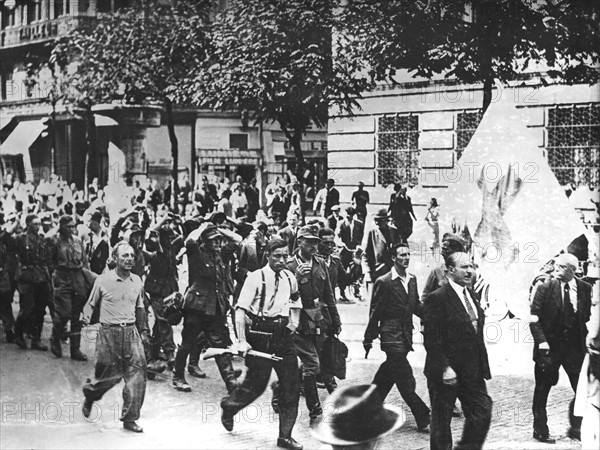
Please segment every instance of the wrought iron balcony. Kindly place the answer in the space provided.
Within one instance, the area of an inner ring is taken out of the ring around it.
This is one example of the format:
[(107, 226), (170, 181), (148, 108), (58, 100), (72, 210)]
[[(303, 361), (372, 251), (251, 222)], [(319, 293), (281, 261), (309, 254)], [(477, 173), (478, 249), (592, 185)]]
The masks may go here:
[(80, 15), (82, 16), (65, 16), (55, 19), (40, 21), (25, 25), (8, 27), (0, 30), (0, 49), (4, 49), (48, 41), (64, 35), (75, 29), (84, 29), (92, 25), (96, 17)]

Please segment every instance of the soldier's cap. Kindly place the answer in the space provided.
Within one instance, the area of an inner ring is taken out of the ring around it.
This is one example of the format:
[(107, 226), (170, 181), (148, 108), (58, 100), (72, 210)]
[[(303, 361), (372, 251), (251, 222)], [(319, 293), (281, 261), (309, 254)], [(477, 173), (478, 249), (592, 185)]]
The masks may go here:
[(382, 208), (377, 211), (377, 212), (373, 214), (374, 219), (382, 219), (390, 217), (386, 208)]
[(208, 241), (214, 239), (223, 237), (222, 236), (222, 235), (216, 225), (215, 225), (211, 223), (207, 223), (203, 231), (201, 232), (200, 237), (203, 241)]
[(298, 232), (297, 237), (298, 239), (303, 238), (308, 240), (310, 239), (320, 241), (322, 240), (316, 235), (313, 227), (309, 225), (302, 227)]
[(335, 205), (331, 207), (331, 211), (338, 211), (340, 210), (340, 206), (339, 205)]
[(206, 220), (215, 224), (221, 223), (226, 220), (227, 217), (225, 213), (217, 211), (210, 213), (205, 216), (205, 220)]
[(42, 223), (52, 223), (52, 218), (51, 214), (47, 213), (45, 213), (40, 215), (40, 219)]

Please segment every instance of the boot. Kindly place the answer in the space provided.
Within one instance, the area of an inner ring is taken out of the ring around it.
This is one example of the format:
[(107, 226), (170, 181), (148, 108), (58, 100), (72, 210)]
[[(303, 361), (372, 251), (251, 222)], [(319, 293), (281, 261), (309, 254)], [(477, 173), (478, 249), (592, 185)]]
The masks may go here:
[(307, 407), (309, 410), (310, 424), (311, 428), (321, 422), (322, 416), (323, 411), (320, 403), (316, 384), (316, 380), (314, 376), (304, 376), (303, 383)]
[(81, 327), (79, 327), (72, 325), (72, 331), (70, 336), (71, 350), (70, 355), (72, 360), (81, 361), (87, 361), (88, 359), (86, 355), (80, 351), (81, 332)]
[(60, 337), (60, 335), (57, 331), (56, 325), (53, 329), (53, 333), (51, 339), (51, 348), (50, 346), (51, 351), (57, 358), (61, 358), (62, 356), (62, 345)]
[(8, 329), (5, 331), (6, 339), (7, 343), (14, 343), (15, 341), (15, 337), (16, 337), (13, 329)]
[(18, 318), (15, 325), (15, 337), (14, 341), (19, 348), (24, 349), (28, 349), (28, 346), (26, 341), (24, 337), (23, 327), (21, 318)]
[(230, 394), (237, 388), (239, 384), (236, 379), (237, 379), (232, 363), (232, 358), (228, 355), (220, 355), (214, 358), (217, 365), (221, 376), (225, 383), (227, 391)]
[(175, 389), (182, 392), (191, 392), (192, 390), (190, 386), (187, 383), (183, 375), (179, 376), (178, 375), (174, 375), (172, 381), (172, 383)]
[(48, 350), (48, 346), (45, 345), (41, 343), (41, 339), (39, 338), (34, 338), (31, 343), (31, 349), (35, 350), (46, 351)]
[(188, 364), (188, 373), (193, 376), (197, 378), (206, 378), (206, 374), (198, 365), (194, 365)]

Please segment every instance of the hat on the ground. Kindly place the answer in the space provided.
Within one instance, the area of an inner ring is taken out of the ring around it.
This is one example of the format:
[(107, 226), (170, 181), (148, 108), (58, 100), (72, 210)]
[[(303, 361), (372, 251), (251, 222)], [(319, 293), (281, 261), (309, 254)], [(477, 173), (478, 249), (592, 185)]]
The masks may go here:
[(379, 219), (388, 218), (389, 216), (388, 212), (386, 208), (381, 208), (383, 209), (379, 209), (376, 213), (373, 214), (374, 219)]
[(313, 227), (309, 225), (303, 227), (298, 231), (297, 238), (300, 239), (300, 238), (316, 240), (320, 241), (321, 239), (317, 236)]
[(326, 401), (332, 405), (332, 414), (318, 425), (312, 432), (313, 437), (327, 444), (341, 446), (354, 445), (370, 441), (398, 429), (404, 422), (406, 418), (405, 413), (398, 407), (383, 404), (381, 397), (373, 384), (366, 384), (337, 389)]

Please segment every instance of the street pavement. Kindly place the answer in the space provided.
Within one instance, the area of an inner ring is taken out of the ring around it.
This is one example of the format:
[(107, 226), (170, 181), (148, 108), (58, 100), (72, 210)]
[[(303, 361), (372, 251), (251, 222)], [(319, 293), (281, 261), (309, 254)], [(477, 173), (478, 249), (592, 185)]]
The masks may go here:
[[(278, 429), (277, 418), (270, 407), (270, 388), (253, 404), (236, 416), (233, 433), (227, 432), (220, 423), (220, 401), (226, 391), (213, 360), (200, 362), (208, 377), (204, 379), (187, 378), (193, 390), (190, 394), (178, 392), (171, 387), (170, 374), (164, 374), (154, 381), (148, 381), (146, 396), (139, 424), (144, 427), (144, 434), (135, 434), (124, 430), (118, 420), (120, 413), (122, 382), (96, 403), (89, 420), (83, 417), (81, 411), (83, 399), (81, 388), (86, 379), (93, 375), (94, 357), (87, 362), (76, 362), (69, 359), (68, 343), (64, 348), (66, 357), (57, 360), (50, 352), (26, 351), (3, 341), (0, 345), (0, 395), (1, 405), (0, 448), (212, 448), (244, 449), (275, 448)], [(494, 402), (492, 425), (485, 445), (485, 449), (581, 449), (579, 442), (566, 437), (568, 422), (568, 404), (573, 394), (563, 371), (557, 386), (552, 389), (548, 405), (549, 428), (558, 441), (554, 446), (533, 441), (531, 407), (534, 385), (531, 355), (533, 341), (527, 324), (516, 320), (505, 320), (487, 323), (486, 336), (493, 378), (487, 385)], [(385, 356), (376, 345), (366, 360), (361, 342), (367, 318), (367, 304), (338, 305), (344, 326), (340, 337), (348, 346), (347, 379), (338, 381), (340, 386), (369, 383)], [(428, 434), (417, 431), (414, 419), (395, 388), (386, 401), (403, 409), (407, 414), (406, 422), (399, 430), (383, 438), (378, 445), (378, 449), (429, 449)], [(417, 382), (417, 393), (429, 404), (429, 399), (423, 370), (425, 354), (418, 326), (415, 331), (415, 350), (409, 357)], [(310, 434), (308, 411), (301, 397), (300, 412), (293, 436), (308, 449), (331, 448), (315, 440)], [(90, 356), (94, 355), (96, 327), (88, 327), (84, 331), (82, 350)], [(332, 414), (332, 406), (325, 390), (320, 390), (325, 420)], [(461, 417), (452, 421), (453, 435), (456, 443), (460, 435), (464, 421)], [(46, 317), (44, 340), (50, 336), (50, 318)], [(176, 343), (181, 341), (181, 326), (175, 332)], [(242, 359), (236, 357), (235, 366), (244, 368)]]

